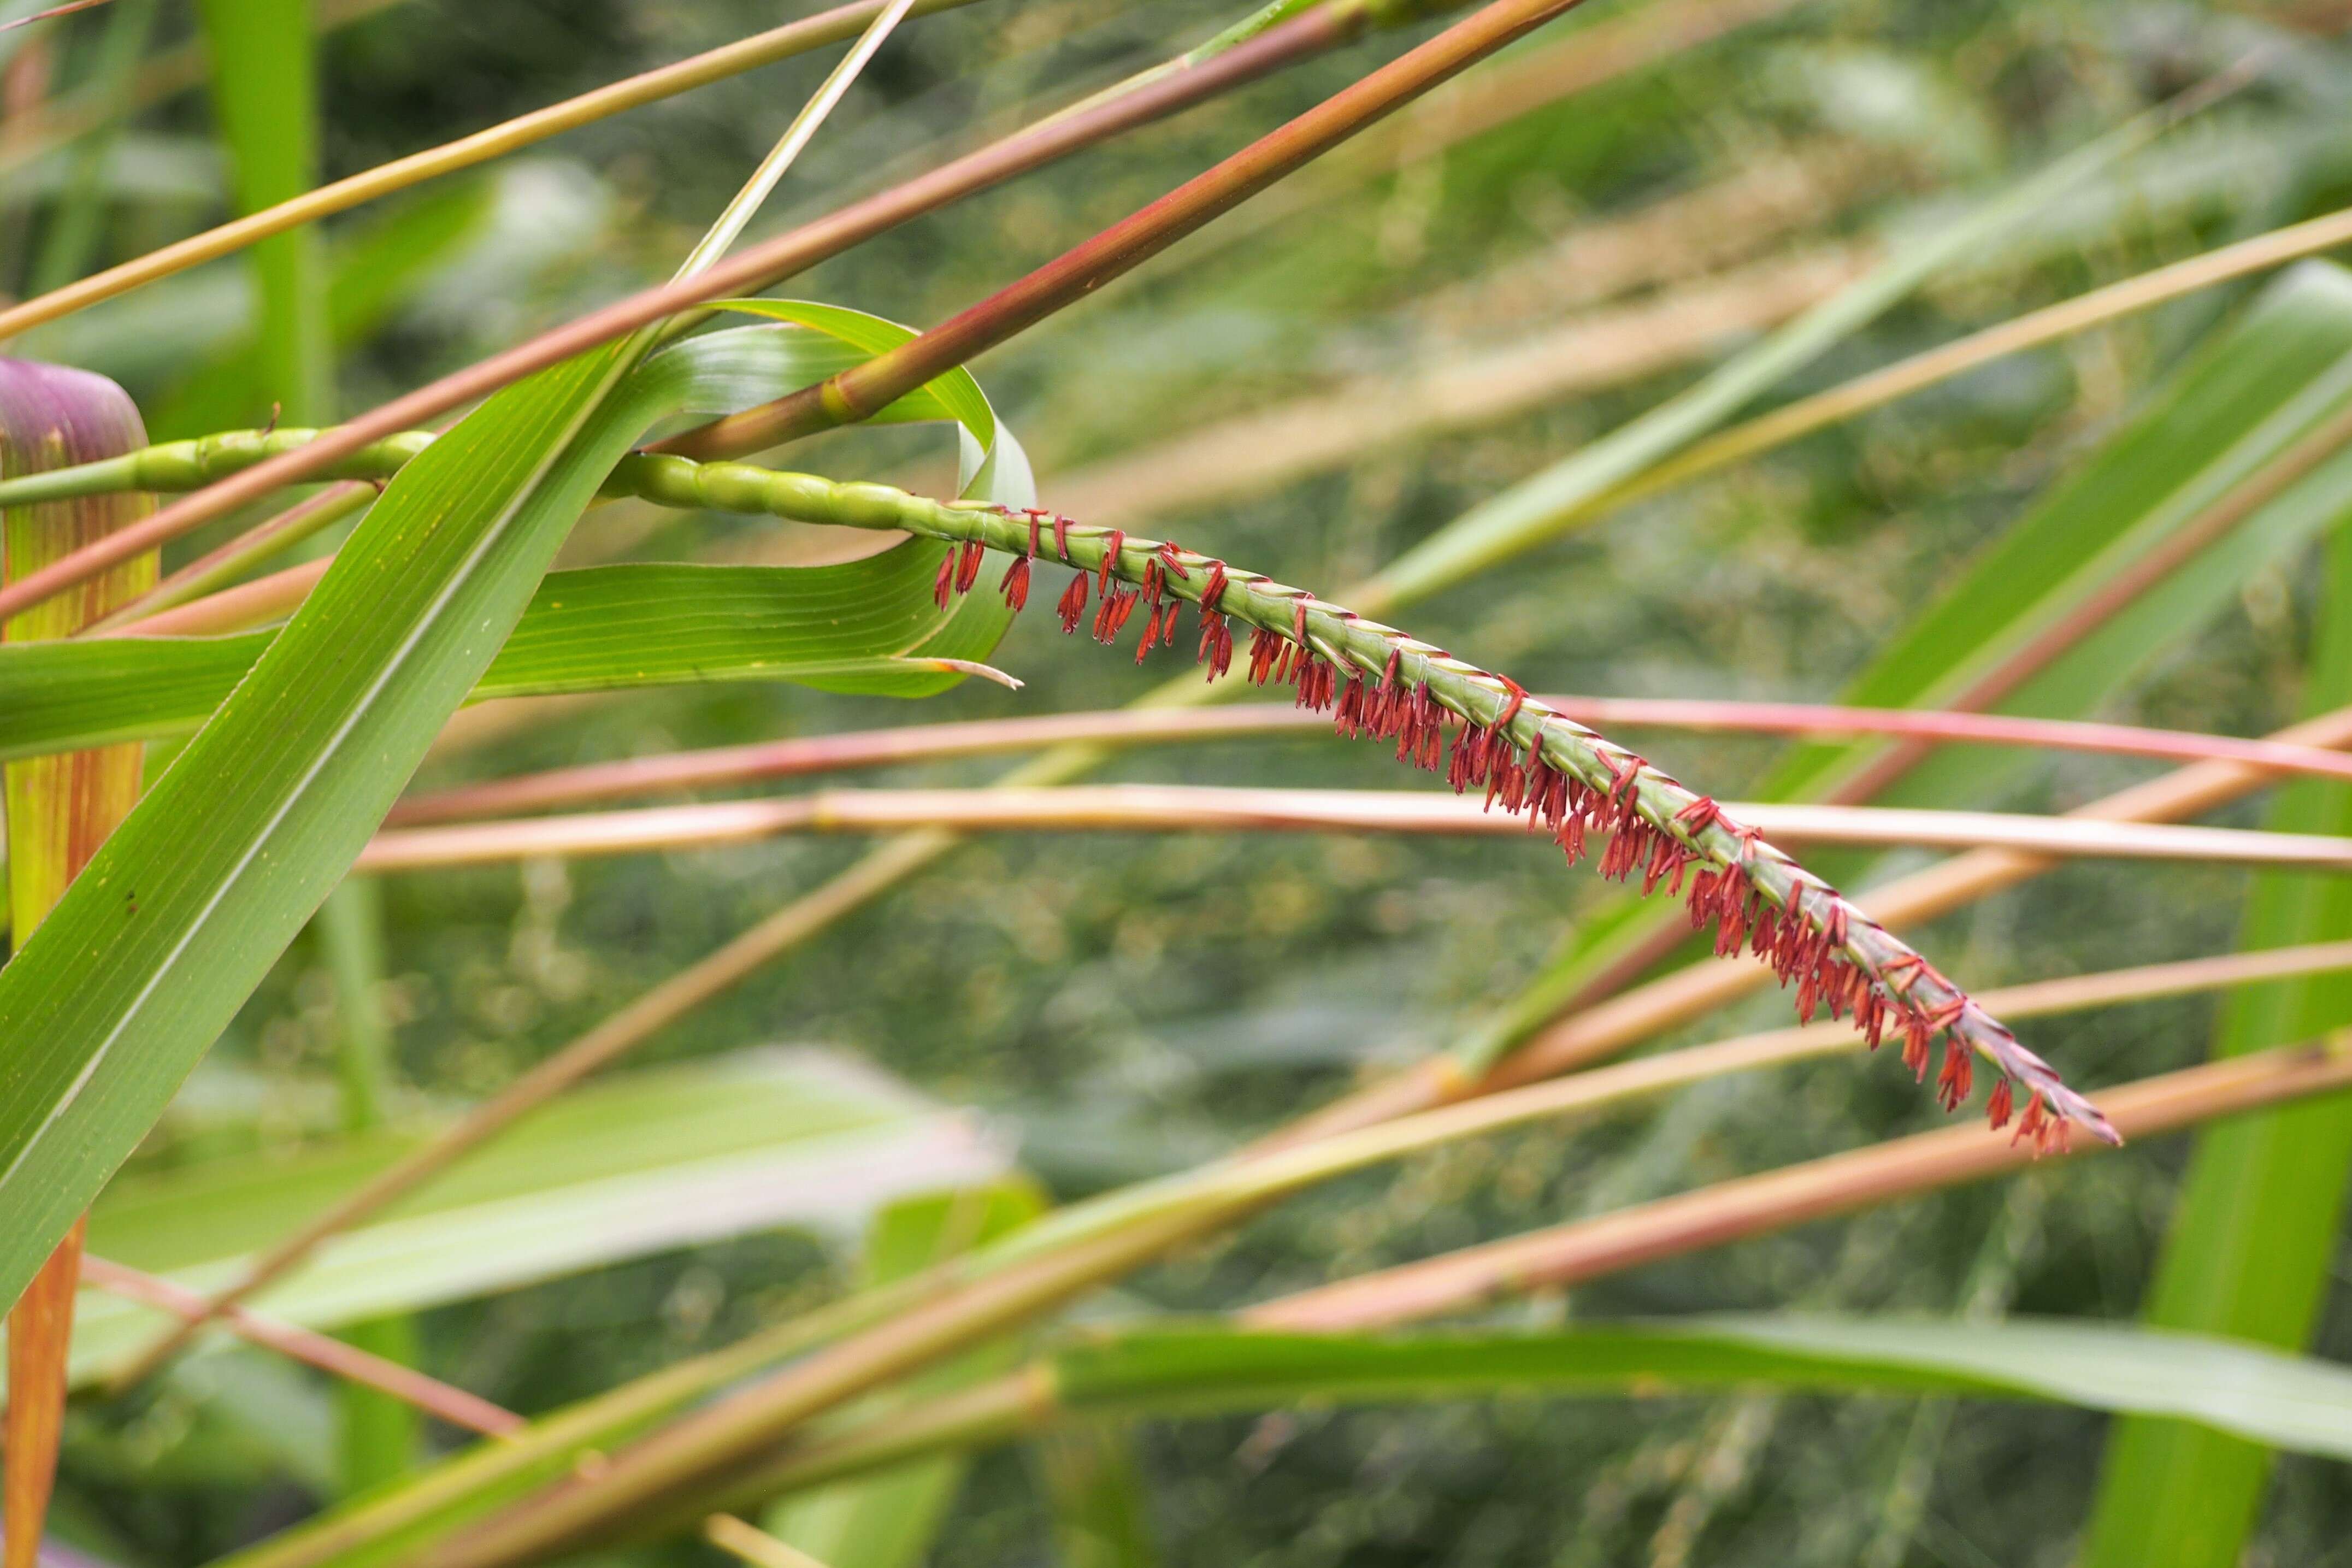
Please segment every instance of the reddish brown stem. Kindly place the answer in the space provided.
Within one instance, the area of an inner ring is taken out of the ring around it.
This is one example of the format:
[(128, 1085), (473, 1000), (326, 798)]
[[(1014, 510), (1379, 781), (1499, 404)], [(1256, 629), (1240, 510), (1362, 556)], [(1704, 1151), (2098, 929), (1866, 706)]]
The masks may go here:
[[(1243, 1315), (1250, 1326), (1325, 1331), (1361, 1330), (1468, 1310), (1498, 1296), (1563, 1288), (1643, 1264), (2014, 1170), (2035, 1157), (2029, 1145), (1971, 1125), (1946, 1129), (1702, 1189), (1593, 1219), (1558, 1226), (1358, 1278), (1266, 1303)], [(2127, 1139), (2138, 1139), (2264, 1106), (2352, 1087), (2352, 1036), (2217, 1061), (2102, 1092), (2100, 1103)]]
[(968, 361), (1129, 270), (1321, 154), (1503, 47), (1574, 7), (1580, 0), (1498, 0), (1370, 74), (1174, 190), (927, 333), (793, 395), (658, 443), (656, 449), (700, 459), (753, 452), (815, 431), (865, 419), (945, 371)]
[[(538, 811), (607, 799), (1094, 742), (1130, 744), (1191, 742), (1290, 733), (1327, 734), (1329, 727), (1320, 717), (1286, 705), (1264, 704), (1217, 710), (1123, 710), (859, 731), (591, 763), (459, 786), (411, 798), (394, 809), (384, 824), (393, 827)], [(1948, 742), (2021, 745), (2182, 761), (2231, 760), (2286, 773), (2352, 780), (2352, 757), (2317, 748), (2137, 727), (1962, 713), (1728, 700), (1549, 696), (1541, 700), (1576, 722), (1600, 727), (1809, 735), (1914, 735)]]
[[(242, 1339), (313, 1366), (331, 1374), (379, 1390), (452, 1425), (489, 1436), (507, 1436), (525, 1428), (526, 1419), (485, 1399), (326, 1335), (234, 1306), (219, 1316), (224, 1326)], [(207, 1299), (201, 1293), (168, 1279), (94, 1256), (84, 1256), (83, 1269), (90, 1287), (163, 1310), (187, 1322), (205, 1321)]]
[(389, 402), (309, 443), (187, 496), (106, 543), (86, 549), (0, 590), (0, 617), (16, 613), (114, 564), (234, 511), (384, 437), (425, 424), (443, 413), (613, 340), (716, 299), (763, 289), (903, 222), (1347, 41), (1363, 30), (1369, 16), (1361, 5), (1329, 3), (1228, 50), (1066, 116), (1059, 116), (721, 261), (698, 274), (638, 293)]
[[(874, 834), (919, 827), (954, 831), (1297, 832), (1526, 837), (1528, 823), (1474, 798), (1435, 792), (1244, 788), (1113, 784), (1017, 789), (826, 790), (790, 796), (413, 827), (380, 833), (362, 853), (353, 868), (363, 871), (413, 870), (532, 858), (709, 848), (799, 833)], [(2212, 827), (2091, 822), (2031, 815), (1725, 802), (1718, 809), (1776, 842), (2023, 848), (2055, 856), (2280, 866), (2352, 871), (2352, 841), (2335, 837)]]

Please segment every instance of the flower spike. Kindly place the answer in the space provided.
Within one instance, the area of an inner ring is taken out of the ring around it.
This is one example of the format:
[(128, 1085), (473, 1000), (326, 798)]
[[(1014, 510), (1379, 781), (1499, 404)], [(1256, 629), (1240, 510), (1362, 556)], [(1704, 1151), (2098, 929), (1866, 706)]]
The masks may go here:
[[(1142, 646), (1172, 639), (1178, 601), (1202, 607), (1198, 658), (1215, 679), (1232, 661), (1231, 619), (1252, 627), (1247, 679), (1291, 685), (1299, 706), (1330, 713), (1339, 731), (1393, 742), (1398, 759), (1434, 772), (1547, 832), (1571, 861), (1595, 835), (1605, 840), (1601, 873), (1687, 897), (1695, 926), (1713, 929), (1717, 955), (1754, 954), (1793, 993), (1799, 1012), (1849, 1018), (1872, 1045), (1899, 1033), (1905, 1063), (1924, 1079), (1936, 1040), (1948, 1046), (1936, 1092), (1949, 1106), (1971, 1092), (1977, 1058), (1995, 1072), (1988, 1119), (2002, 1125), (2021, 1089), (2027, 1103), (2014, 1135), (2042, 1150), (2060, 1149), (2076, 1126), (2109, 1144), (2122, 1140), (2102, 1113), (1964, 992), (1870, 916), (1711, 800), (1526, 693), (1516, 682), (1304, 592), (1166, 542), (1135, 539), (1053, 514), (1055, 554), (1076, 571), (1058, 605), (1064, 628), (1074, 632), (1096, 590), (1095, 635), (1109, 641), (1150, 593)], [(873, 485), (844, 486), (737, 465), (677, 461), (661, 466), (656, 500), (756, 510), (816, 522), (901, 530), (953, 543), (941, 594), (967, 591), (977, 572), (963, 546), (976, 545), (1025, 557), (1038, 543), (1037, 516), (969, 501), (940, 502)], [(745, 501), (766, 488), (773, 500)]]

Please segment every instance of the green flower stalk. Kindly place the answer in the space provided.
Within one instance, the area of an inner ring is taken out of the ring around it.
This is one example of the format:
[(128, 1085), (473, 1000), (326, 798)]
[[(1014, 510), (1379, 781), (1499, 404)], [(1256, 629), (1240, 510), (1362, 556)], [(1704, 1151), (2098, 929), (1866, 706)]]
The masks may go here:
[[(2078, 1124), (2102, 1142), (2119, 1141), (2099, 1110), (1916, 952), (1828, 885), (1700, 795), (1496, 674), (1297, 589), (1188, 550), (1044, 512), (1008, 514), (977, 502), (941, 502), (886, 487), (643, 450), (622, 460), (603, 490), (669, 505), (919, 534), (966, 546), (941, 564), (939, 603), (975, 588), (988, 550), (1013, 556), (998, 584), (1016, 609), (1025, 605), (1034, 563), (1041, 558), (1079, 569), (1058, 603), (1066, 631), (1086, 623), (1107, 644), (1141, 610), (1137, 661), (1175, 641), (1181, 604), (1200, 609), (1198, 656), (1216, 679), (1232, 664), (1231, 621), (1251, 627), (1250, 679), (1292, 685), (1300, 706), (1331, 714), (1340, 732), (1396, 742), (1399, 755), (1547, 829), (1572, 861), (1591, 837), (1607, 838), (1601, 873), (1689, 894), (1694, 925), (1714, 928), (1718, 956), (1750, 951), (1795, 989), (1799, 1012), (1852, 1017), (1872, 1044), (1900, 1035), (1906, 1064), (1924, 1079), (1937, 1036), (1946, 1041), (1936, 1092), (1948, 1110), (1969, 1098), (1978, 1058), (1999, 1073), (1987, 1104), (1994, 1126), (2006, 1125), (2024, 1091), (2019, 1135), (2054, 1147)], [(149, 448), (107, 462), (0, 484), (0, 504), (121, 489), (191, 489), (310, 442), (315, 431), (236, 431)], [(347, 479), (387, 478), (431, 440), (429, 433), (405, 432), (375, 444), (331, 470)], [(1444, 731), (1449, 714), (1465, 726), (1449, 746)]]
[[(1292, 685), (1299, 706), (1330, 713), (1339, 732), (1394, 742), (1398, 755), (1545, 828), (1573, 862), (1591, 837), (1606, 837), (1601, 874), (1688, 894), (1695, 926), (1714, 928), (1717, 955), (1754, 952), (1794, 988), (1801, 1016), (1851, 1016), (1873, 1046), (1899, 1034), (1906, 1064), (1924, 1078), (1936, 1037), (1946, 1039), (1937, 1093), (1948, 1110), (1969, 1097), (1977, 1058), (1999, 1073), (1987, 1104), (1993, 1126), (2006, 1125), (2023, 1089), (2018, 1136), (2060, 1149), (2077, 1124), (2105, 1143), (2121, 1142), (2103, 1114), (1933, 965), (1822, 880), (1663, 771), (1534, 698), (1516, 682), (1315, 595), (1174, 544), (1082, 525), (1050, 512), (1009, 513), (977, 503), (935, 501), (885, 486), (640, 452), (616, 468), (612, 484), (657, 502), (869, 529), (899, 530), (963, 545), (940, 569), (940, 601), (973, 589), (988, 550), (1013, 557), (998, 585), (1017, 609), (1026, 601), (1033, 563), (1041, 558), (1079, 569), (1058, 604), (1064, 629), (1076, 632), (1093, 599), (1092, 634), (1106, 644), (1140, 615), (1137, 659), (1177, 640), (1180, 605), (1200, 611), (1196, 656), (1215, 679), (1232, 664), (1234, 621), (1252, 628), (1248, 678)], [(1444, 732), (1448, 714), (1464, 721), (1449, 748)]]

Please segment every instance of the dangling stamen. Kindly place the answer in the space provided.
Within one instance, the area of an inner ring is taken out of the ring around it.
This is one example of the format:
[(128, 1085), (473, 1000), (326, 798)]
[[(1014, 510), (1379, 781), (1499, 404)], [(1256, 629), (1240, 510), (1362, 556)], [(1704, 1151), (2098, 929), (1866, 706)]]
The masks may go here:
[(1084, 616), (1088, 598), (1090, 579), (1086, 573), (1078, 573), (1073, 576), (1058, 602), (1057, 610), (1065, 634), (1074, 634)]

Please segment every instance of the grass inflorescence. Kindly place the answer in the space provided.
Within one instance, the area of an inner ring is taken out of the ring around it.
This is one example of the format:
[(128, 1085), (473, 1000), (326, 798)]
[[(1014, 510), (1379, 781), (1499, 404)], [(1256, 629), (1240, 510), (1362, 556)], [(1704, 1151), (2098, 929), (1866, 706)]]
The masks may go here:
[[(1600, 839), (1602, 875), (1687, 897), (1695, 928), (1712, 929), (1717, 956), (1753, 953), (1795, 991), (1799, 1014), (1852, 1018), (1872, 1046), (1899, 1037), (1905, 1061), (1924, 1081), (1942, 1038), (1936, 1096), (1948, 1110), (1971, 1097), (1978, 1058), (1995, 1070), (1987, 1115), (2040, 1147), (2062, 1146), (2076, 1124), (2107, 1143), (2120, 1140), (2097, 1109), (1926, 959), (1818, 876), (1650, 763), (1528, 694), (1517, 682), (1297, 588), (1184, 548), (1042, 510), (1010, 513), (979, 502), (940, 502), (887, 486), (641, 451), (622, 461), (603, 489), (661, 503), (861, 528), (901, 530), (950, 542), (934, 590), (940, 607), (978, 587), (988, 550), (1012, 557), (996, 585), (1015, 611), (1027, 605), (1034, 563), (1044, 560), (1076, 569), (1055, 605), (1063, 626), (1111, 644), (1141, 612), (1136, 661), (1176, 642), (1181, 605), (1199, 610), (1196, 659), (1217, 679), (1234, 663), (1234, 621), (1252, 628), (1244, 671), (1254, 684), (1290, 686), (1299, 707), (1330, 714), (1339, 733), (1393, 742), (1399, 760), (1437, 773), (1549, 833), (1572, 863)], [(64, 494), (122, 485), (189, 488), (316, 438), (309, 431), (236, 432), (147, 450), (47, 483)], [(379, 443), (337, 473), (378, 479), (398, 469), (430, 438), (412, 432)]]
[[(985, 549), (1014, 557), (999, 584), (1016, 609), (1027, 602), (1032, 563), (1045, 560), (1077, 569), (1056, 606), (1066, 632), (1085, 625), (1106, 645), (1140, 616), (1137, 658), (1177, 641), (1180, 605), (1199, 610), (1196, 659), (1217, 679), (1234, 661), (1233, 621), (1252, 628), (1245, 673), (1254, 683), (1290, 685), (1299, 706), (1330, 713), (1339, 732), (1394, 742), (1399, 759), (1434, 773), (1548, 832), (1572, 862), (1599, 837), (1601, 874), (1688, 897), (1694, 926), (1713, 931), (1717, 955), (1756, 954), (1794, 992), (1800, 1015), (1851, 1017), (1873, 1046), (1899, 1036), (1906, 1062), (1924, 1079), (1938, 1037), (1946, 1042), (1936, 1092), (1948, 1110), (1969, 1098), (1979, 1057), (1999, 1074), (1987, 1101), (1990, 1120), (2043, 1148), (2062, 1147), (2077, 1124), (2106, 1143), (2120, 1140), (2105, 1117), (1953, 982), (1819, 877), (1647, 761), (1529, 696), (1518, 683), (1313, 595), (1172, 543), (1083, 525), (1058, 514), (929, 500), (887, 487), (643, 453), (625, 461), (614, 480), (654, 500), (868, 528), (900, 529), (957, 544), (940, 568), (940, 602), (977, 586)], [(1449, 715), (1463, 725), (1447, 743)]]

